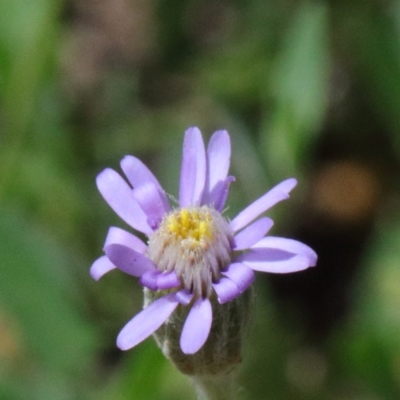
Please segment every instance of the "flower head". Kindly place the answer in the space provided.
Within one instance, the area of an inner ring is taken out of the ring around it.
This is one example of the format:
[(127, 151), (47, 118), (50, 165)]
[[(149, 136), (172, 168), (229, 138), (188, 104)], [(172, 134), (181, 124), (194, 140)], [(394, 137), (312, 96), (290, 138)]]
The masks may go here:
[(283, 181), (244, 209), (231, 222), (224, 217), (223, 212), (230, 185), (235, 178), (228, 175), (231, 149), (228, 132), (220, 130), (214, 133), (206, 150), (200, 131), (195, 127), (187, 129), (184, 140), (178, 207), (172, 208), (162, 187), (150, 170), (139, 159), (127, 155), (120, 164), (129, 184), (114, 170), (106, 169), (97, 176), (98, 189), (111, 208), (130, 226), (148, 237), (147, 244), (133, 234), (116, 227), (110, 227), (104, 246), (105, 255), (96, 260), (90, 270), (95, 280), (116, 267), (126, 273), (140, 278), (140, 282), (152, 296), (151, 303), (125, 325), (118, 337), (117, 344), (124, 351), (136, 345), (158, 330), (180, 308), (187, 309), (187, 315), (180, 334), (180, 348), (184, 354), (194, 354), (202, 348), (209, 336), (213, 321), (213, 299), (221, 305), (232, 301), (242, 295), (254, 281), (254, 271), (285, 273), (303, 270), (316, 264), (317, 257), (314, 251), (304, 244), (294, 240), (267, 235), (273, 224), (271, 218), (259, 216), (277, 203), (288, 198), (297, 181), (293, 178)]

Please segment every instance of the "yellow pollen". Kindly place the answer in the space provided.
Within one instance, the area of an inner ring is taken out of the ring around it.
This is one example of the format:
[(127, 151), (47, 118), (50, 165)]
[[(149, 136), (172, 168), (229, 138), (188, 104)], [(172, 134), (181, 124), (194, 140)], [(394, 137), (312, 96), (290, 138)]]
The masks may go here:
[(197, 242), (204, 240), (209, 240), (213, 238), (212, 227), (212, 216), (208, 213), (200, 213), (195, 209), (190, 209), (184, 208), (179, 210), (168, 216), (166, 223), (168, 230), (178, 238), (181, 239), (191, 239)]
[(181, 287), (189, 290), (198, 298), (210, 297), (213, 291), (212, 283), (218, 281), (221, 277), (221, 273), (231, 262), (232, 248), (231, 250), (232, 234), (228, 223), (218, 211), (208, 206), (204, 205), (197, 207), (193, 206), (174, 210), (164, 216), (157, 230), (150, 236), (147, 254), (160, 271), (167, 272), (174, 271), (181, 282)]
[(172, 234), (173, 233), (178, 234), (180, 227), (178, 222), (174, 215), (173, 215), (169, 217), (168, 222), (168, 228)]

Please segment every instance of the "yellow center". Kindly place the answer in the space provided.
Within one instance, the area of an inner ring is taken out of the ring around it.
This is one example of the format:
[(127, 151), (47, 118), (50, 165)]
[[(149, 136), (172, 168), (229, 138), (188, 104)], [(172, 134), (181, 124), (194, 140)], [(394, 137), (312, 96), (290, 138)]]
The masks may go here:
[(211, 296), (212, 290), (212, 283), (220, 279), (221, 273), (231, 262), (231, 246), (232, 234), (228, 223), (217, 210), (208, 206), (177, 209), (164, 216), (158, 228), (150, 238), (147, 252), (148, 256), (157, 266), (160, 271), (167, 272), (174, 271), (180, 280), (183, 288), (190, 290), (197, 297)]
[(184, 208), (177, 211), (167, 217), (166, 225), (170, 233), (172, 233), (176, 238), (183, 239), (191, 239), (197, 242), (200, 242), (206, 240), (211, 240), (213, 237), (213, 233), (212, 222), (213, 224), (212, 215), (208, 212), (199, 212), (199, 210), (194, 208), (190, 209)]

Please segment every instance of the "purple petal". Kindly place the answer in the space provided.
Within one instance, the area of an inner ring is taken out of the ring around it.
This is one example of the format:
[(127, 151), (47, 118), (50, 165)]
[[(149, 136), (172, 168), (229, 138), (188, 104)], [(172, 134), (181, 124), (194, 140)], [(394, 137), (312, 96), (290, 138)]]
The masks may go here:
[(229, 193), (229, 188), (231, 183), (235, 181), (235, 177), (231, 176), (228, 176), (225, 180), (220, 182), (215, 186), (211, 196), (213, 198), (213, 202), (210, 202), (210, 204), (214, 203), (214, 208), (219, 211), (221, 212), (222, 211)]
[(117, 340), (117, 346), (122, 350), (127, 350), (135, 346), (153, 333), (168, 319), (179, 303), (178, 302), (173, 294), (162, 297), (157, 300), (142, 311), (126, 324), (119, 334)]
[(268, 248), (281, 250), (286, 251), (290, 253), (295, 254), (306, 256), (309, 258), (310, 266), (315, 266), (317, 261), (317, 255), (313, 249), (301, 242), (291, 239), (279, 237), (268, 236), (262, 239), (251, 248)]
[(222, 278), (218, 281), (220, 282), (214, 283), (212, 284), (214, 289), (217, 294), (218, 300), (220, 304), (223, 304), (232, 300), (237, 297), (241, 294), (241, 292), (237, 285), (231, 280), (228, 278)]
[(212, 323), (212, 309), (210, 301), (206, 297), (205, 299), (199, 298), (192, 307), (190, 311), (183, 327), (180, 340), (180, 345), (184, 354), (194, 354), (202, 347), (208, 338)]
[(153, 231), (148, 224), (146, 215), (134, 197), (132, 190), (122, 177), (114, 170), (107, 168), (98, 175), (96, 180), (98, 189), (106, 201), (118, 216), (135, 229), (148, 235), (150, 235)]
[(105, 241), (104, 248), (112, 244), (118, 244), (126, 246), (134, 250), (139, 253), (144, 254), (147, 250), (147, 245), (134, 235), (120, 228), (116, 227), (110, 227)]
[(158, 290), (157, 279), (157, 278), (161, 273), (161, 271), (157, 270), (151, 270), (142, 274), (139, 281), (141, 285), (146, 287), (154, 291)]
[(185, 306), (186, 306), (190, 303), (193, 298), (193, 293), (191, 292), (187, 289), (183, 289), (175, 293), (176, 298), (179, 302), (181, 304)]
[(125, 156), (122, 160), (120, 164), (123, 171), (131, 184), (135, 188), (141, 186), (145, 184), (150, 183), (154, 184), (158, 189), (163, 190), (160, 184), (157, 179), (153, 174), (143, 162), (137, 158), (133, 156)]
[(148, 218), (147, 220), (149, 224), (153, 229), (157, 228), (163, 216), (166, 212), (170, 211), (170, 207), (168, 203), (166, 208), (162, 197), (160, 192), (153, 183), (147, 183), (137, 187), (133, 190), (134, 196), (143, 210), (146, 214)]
[(229, 133), (225, 130), (215, 131), (210, 140), (207, 150), (207, 181), (206, 188), (203, 199), (203, 204), (216, 204), (216, 197), (215, 188), (227, 178), (230, 164), (231, 148)]
[(144, 273), (140, 278), (140, 283), (144, 286), (154, 291), (159, 290), (165, 290), (180, 286), (181, 282), (174, 271), (166, 273), (162, 273), (161, 271), (157, 270), (152, 270)]
[(114, 264), (109, 260), (107, 256), (103, 256), (99, 258), (92, 264), (92, 265), (90, 269), (90, 273), (93, 279), (98, 280), (105, 274), (110, 271), (116, 268)]
[(130, 275), (134, 276), (139, 277), (148, 271), (156, 269), (156, 267), (152, 261), (145, 256), (139, 253), (131, 248), (124, 245), (118, 244), (112, 244), (105, 247), (104, 250), (107, 256), (110, 260), (117, 268)]
[(234, 250), (243, 250), (248, 248), (260, 241), (264, 237), (274, 224), (273, 220), (267, 217), (263, 217), (256, 221), (244, 229), (234, 237)]
[(236, 232), (247, 225), (261, 214), (273, 206), (277, 203), (288, 198), (289, 198), (289, 192), (297, 185), (297, 179), (291, 178), (280, 183), (273, 188), (264, 195), (255, 201), (238, 214), (231, 222), (230, 225), (233, 231)]
[(248, 252), (237, 257), (235, 261), (237, 262), (241, 262), (252, 269), (258, 271), (276, 273), (289, 273), (303, 270), (311, 266), (309, 257), (302, 255), (292, 255), (294, 254), (272, 249), (260, 248), (258, 249), (252, 249)]
[(121, 167), (126, 176), (131, 184), (135, 189), (139, 187), (150, 183), (154, 185), (158, 190), (158, 194), (163, 204), (165, 210), (169, 211), (170, 207), (168, 199), (162, 187), (157, 179), (153, 174), (143, 162), (137, 158), (133, 156), (125, 156), (121, 162)]
[(204, 143), (199, 128), (193, 127), (188, 129), (185, 133), (183, 148), (183, 156), (182, 161), (180, 182), (179, 203), (181, 207), (186, 207), (192, 205), (196, 205), (200, 204), (204, 189), (206, 174), (206, 161)]
[(159, 290), (165, 290), (177, 287), (181, 285), (181, 283), (178, 277), (175, 272), (176, 271), (170, 271), (172, 272), (165, 273), (161, 273), (161, 274), (157, 276), (157, 285)]
[(252, 269), (241, 263), (232, 263), (227, 270), (222, 272), (223, 275), (227, 277), (235, 283), (241, 292), (244, 292), (253, 282), (255, 278), (255, 275)]

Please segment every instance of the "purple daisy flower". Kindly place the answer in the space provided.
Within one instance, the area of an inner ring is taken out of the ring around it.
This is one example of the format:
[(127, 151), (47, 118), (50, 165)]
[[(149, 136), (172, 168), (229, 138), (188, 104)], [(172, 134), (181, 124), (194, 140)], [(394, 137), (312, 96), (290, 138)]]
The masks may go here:
[(254, 271), (285, 273), (300, 271), (316, 264), (317, 255), (311, 248), (295, 240), (271, 236), (266, 236), (274, 222), (268, 217), (257, 218), (277, 203), (288, 198), (297, 181), (293, 178), (283, 181), (239, 213), (232, 221), (228, 221), (222, 213), (233, 177), (228, 175), (231, 151), (229, 134), (223, 130), (214, 133), (206, 150), (199, 128), (191, 127), (185, 133), (180, 181), (179, 207), (172, 208), (162, 187), (150, 170), (139, 159), (127, 155), (120, 163), (129, 184), (114, 170), (106, 169), (97, 176), (98, 189), (111, 208), (130, 226), (148, 237), (147, 244), (131, 233), (116, 227), (110, 227), (104, 246), (105, 255), (96, 260), (91, 267), (91, 275), (96, 280), (114, 268), (140, 278), (140, 283), (149, 290), (156, 292), (158, 298), (127, 323), (118, 335), (117, 344), (121, 350), (130, 349), (151, 335), (166, 322), (178, 306), (190, 308), (180, 336), (180, 347), (184, 354), (195, 354), (205, 343), (209, 335), (213, 319), (210, 298), (215, 295), (220, 305), (229, 302), (241, 295), (254, 281)]

